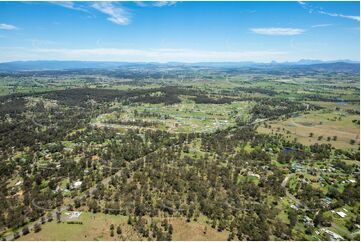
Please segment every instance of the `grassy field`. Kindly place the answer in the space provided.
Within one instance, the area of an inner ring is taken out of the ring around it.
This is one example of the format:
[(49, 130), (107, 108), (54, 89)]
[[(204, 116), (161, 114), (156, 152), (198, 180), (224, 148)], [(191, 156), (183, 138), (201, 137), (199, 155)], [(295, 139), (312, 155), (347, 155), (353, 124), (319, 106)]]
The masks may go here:
[[(353, 120), (359, 120), (359, 115), (352, 115), (342, 111), (320, 110), (282, 121), (273, 121), (266, 124), (268, 125), (262, 125), (257, 129), (261, 133), (278, 133), (282, 134), (287, 138), (291, 140), (297, 138), (298, 141), (303, 144), (308, 145), (316, 143), (329, 143), (338, 148), (351, 148), (355, 149), (358, 148), (359, 142), (359, 125), (353, 122)], [(351, 140), (355, 140), (355, 144), (350, 143)], [(337, 136), (335, 141), (333, 136)]]
[[(36, 233), (32, 232), (18, 239), (24, 241), (62, 240), (66, 241), (73, 240), (77, 241), (98, 240), (112, 241), (123, 240), (143, 240), (147, 239), (139, 235), (127, 222), (128, 217), (119, 215), (111, 215), (100, 213), (94, 214), (90, 212), (83, 212), (77, 221), (84, 223), (82, 224), (67, 224), (67, 215), (62, 214), (62, 223), (57, 223), (54, 219), (54, 221), (43, 224), (40, 232)], [(174, 230), (172, 240), (226, 240), (228, 235), (227, 231), (218, 232), (205, 222), (205, 217), (201, 216), (197, 222), (194, 221), (188, 222), (181, 218), (170, 218), (169, 221), (173, 226)], [(118, 235), (115, 228), (113, 238), (110, 234), (110, 226), (112, 223), (116, 228), (119, 224), (122, 230), (122, 234)]]
[[(80, 217), (77, 221), (83, 222), (83, 224), (68, 224), (64, 221), (58, 224), (55, 220), (51, 222), (42, 225), (42, 230), (37, 233), (32, 232), (29, 234), (20, 238), (20, 240), (30, 240), (34, 241), (45, 240), (111, 240), (119, 240), (122, 238), (115, 233), (114, 237), (110, 237), (110, 225), (114, 223), (114, 226), (121, 225), (122, 230), (124, 239), (133, 240), (139, 240), (139, 237), (132, 227), (127, 224), (127, 216), (120, 216), (101, 214), (102, 213), (95, 214), (88, 212), (83, 212)], [(65, 220), (66, 215), (62, 215), (63, 220)]]

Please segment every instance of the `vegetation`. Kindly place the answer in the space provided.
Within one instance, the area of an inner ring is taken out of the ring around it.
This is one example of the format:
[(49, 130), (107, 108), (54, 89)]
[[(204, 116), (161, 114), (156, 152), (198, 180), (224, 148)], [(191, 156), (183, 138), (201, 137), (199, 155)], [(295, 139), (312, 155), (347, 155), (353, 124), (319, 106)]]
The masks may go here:
[(348, 240), (357, 240), (359, 235), (359, 162), (359, 74), (315, 71), (303, 74), (300, 70), (293, 72), (249, 72), (228, 68), (178, 68), (165, 75), (162, 68), (150, 68), (145, 66), (143, 71), (121, 70), (110, 72), (100, 70), (26, 73), (18, 72), (4, 74), (0, 77), (3, 90), (0, 102), (0, 237), (4, 239), (37, 240), (237, 240), (330, 240), (331, 231)]

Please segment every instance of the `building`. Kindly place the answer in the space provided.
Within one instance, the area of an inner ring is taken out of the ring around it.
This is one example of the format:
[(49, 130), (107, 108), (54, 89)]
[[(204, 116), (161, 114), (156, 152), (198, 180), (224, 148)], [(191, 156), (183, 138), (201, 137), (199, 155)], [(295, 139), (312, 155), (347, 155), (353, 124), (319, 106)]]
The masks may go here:
[(73, 211), (69, 212), (65, 212), (66, 215), (68, 215), (69, 219), (78, 219), (80, 217), (81, 213), (81, 212), (76, 211)]
[(79, 189), (81, 187), (82, 183), (82, 181), (77, 181), (73, 183), (71, 187), (73, 189)]
[(293, 204), (289, 206), (292, 207), (290, 208), (297, 210), (299, 210), (299, 207), (296, 205)]
[(314, 225), (313, 220), (312, 219), (305, 215), (303, 218), (303, 221), (305, 226), (309, 226), (313, 227)]
[(327, 206), (328, 206), (332, 203), (332, 199), (330, 197), (326, 197), (322, 199), (321, 199), (324, 205)]
[(335, 213), (341, 217), (341, 218), (345, 218), (347, 215), (347, 214), (341, 211)]
[(330, 236), (332, 240), (344, 240), (342, 236), (336, 233), (325, 228), (321, 228), (321, 230)]
[(248, 171), (247, 175), (250, 176), (256, 177), (256, 178), (260, 179), (260, 175), (257, 174), (250, 171)]

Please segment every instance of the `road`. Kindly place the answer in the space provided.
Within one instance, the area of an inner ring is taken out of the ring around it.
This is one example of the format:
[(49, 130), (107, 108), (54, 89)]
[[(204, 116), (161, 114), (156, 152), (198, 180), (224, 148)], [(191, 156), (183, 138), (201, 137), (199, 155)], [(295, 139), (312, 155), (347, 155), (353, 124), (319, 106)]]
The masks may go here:
[(287, 174), (283, 181), (282, 180), (281, 186), (285, 188), (289, 180), (294, 174), (295, 173), (289, 173), (291, 174)]

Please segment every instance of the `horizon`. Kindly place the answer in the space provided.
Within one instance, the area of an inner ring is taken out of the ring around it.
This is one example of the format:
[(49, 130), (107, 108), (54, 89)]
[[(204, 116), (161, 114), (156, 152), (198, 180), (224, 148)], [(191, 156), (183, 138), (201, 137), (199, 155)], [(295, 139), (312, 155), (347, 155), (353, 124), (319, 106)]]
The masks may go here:
[(185, 64), (211, 63), (241, 63), (264, 64), (284, 64), (291, 63), (289, 64), (304, 62), (314, 62), (327, 64), (336, 63), (341, 63), (360, 64), (359, 60), (342, 59), (336, 60), (328, 60), (306, 59), (301, 59), (293, 61), (277, 61), (273, 60), (269, 61), (253, 61), (249, 60), (237, 61), (201, 61), (193, 62), (171, 61), (164, 62), (154, 61), (106, 61), (98, 60), (100, 61), (94, 60), (75, 60), (77, 59), (69, 60), (62, 60), (42, 59), (37, 60), (19, 60), (0, 62), (0, 64), (3, 64), (19, 62), (91, 62), (95, 63), (98, 62), (106, 63), (106, 62), (110, 63), (114, 63), (147, 64), (153, 64), (151, 63), (160, 64), (170, 64), (174, 63)]
[(0, 41), (2, 54), (0, 58), (0, 62), (53, 60), (60, 61), (84, 61), (165, 63), (172, 62), (190, 63), (207, 62), (254, 62), (258, 63), (285, 62), (296, 62), (302, 60), (315, 60), (328, 62), (338, 60), (360, 61), (360, 27), (360, 3), (355, 1), (343, 2), (180, 2), (173, 1), (153, 2), (141, 2), (0, 2)]

